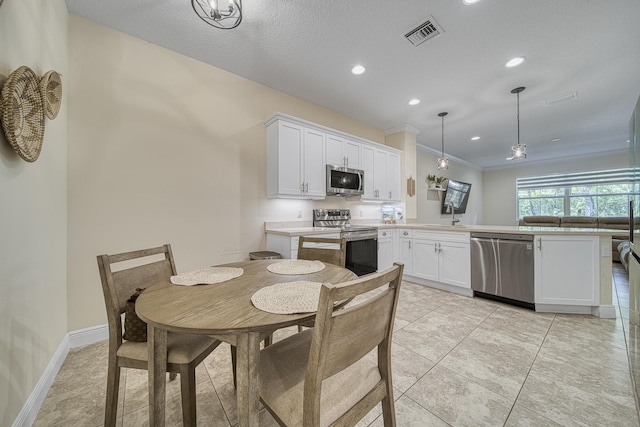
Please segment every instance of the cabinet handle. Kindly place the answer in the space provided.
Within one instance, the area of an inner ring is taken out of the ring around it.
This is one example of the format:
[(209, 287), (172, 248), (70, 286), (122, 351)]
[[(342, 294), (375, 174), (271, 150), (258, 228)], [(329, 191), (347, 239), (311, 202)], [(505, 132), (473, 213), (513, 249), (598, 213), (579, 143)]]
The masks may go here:
[(383, 237), (387, 235), (386, 231), (385, 233), (384, 231), (382, 234)]
[(408, 232), (404, 231), (403, 234), (403, 235), (408, 236)]
[(412, 242), (413, 241), (409, 240), (409, 250), (411, 250)]
[(538, 240), (538, 249), (541, 250), (542, 248), (542, 243), (541, 238), (536, 239)]
[(389, 199), (392, 199), (392, 191), (389, 191)]
[(441, 243), (439, 241), (438, 244), (438, 252), (441, 252), (442, 251), (441, 247)]
[(303, 193), (304, 195), (305, 189), (304, 183), (301, 183), (301, 193)]
[(305, 193), (308, 193), (308, 183), (309, 182), (305, 183)]
[(434, 252), (438, 252), (438, 243), (434, 243)]

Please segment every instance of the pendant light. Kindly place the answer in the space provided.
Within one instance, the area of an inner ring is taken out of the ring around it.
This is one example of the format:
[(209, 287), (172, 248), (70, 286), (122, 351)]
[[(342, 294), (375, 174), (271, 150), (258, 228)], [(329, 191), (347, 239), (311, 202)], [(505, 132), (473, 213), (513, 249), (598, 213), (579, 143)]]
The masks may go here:
[(523, 87), (517, 87), (512, 90), (511, 93), (515, 93), (517, 97), (517, 144), (512, 146), (511, 151), (511, 157), (507, 158), (507, 160), (521, 160), (525, 159), (527, 155), (526, 150), (526, 144), (520, 144), (520, 126), (519, 103), (519, 94), (526, 89)]
[(442, 112), (437, 115), (442, 118), (442, 144), (441, 157), (437, 159), (438, 164), (438, 168), (439, 170), (444, 169), (448, 169), (448, 165), (449, 159), (445, 157), (444, 150), (444, 117), (449, 113), (445, 112)]
[(191, 0), (193, 9), (200, 18), (208, 24), (220, 29), (231, 29), (236, 27), (242, 22), (242, 0)]

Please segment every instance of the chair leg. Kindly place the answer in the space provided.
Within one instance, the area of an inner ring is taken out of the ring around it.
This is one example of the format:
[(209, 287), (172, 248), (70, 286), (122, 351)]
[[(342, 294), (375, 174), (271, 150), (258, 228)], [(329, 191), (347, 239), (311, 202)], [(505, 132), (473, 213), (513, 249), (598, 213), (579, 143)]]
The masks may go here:
[(183, 419), (183, 426), (196, 426), (197, 421), (196, 404), (195, 370), (195, 366), (187, 365), (183, 365), (180, 369), (181, 395)]
[(264, 346), (265, 348), (269, 346), (273, 343), (273, 334), (271, 334), (266, 337), (265, 336), (264, 342)]
[(117, 409), (118, 404), (119, 386), (121, 368), (117, 366), (117, 362), (114, 357), (110, 357), (108, 363), (107, 386), (105, 410), (104, 427), (112, 427), (116, 425)]
[(236, 351), (236, 347), (233, 345), (230, 346), (232, 363), (233, 379), (233, 384), (235, 389), (237, 385), (236, 382), (236, 374), (237, 370), (236, 365), (237, 360)]
[(298, 332), (302, 332), (304, 330), (302, 325), (298, 325)]
[(387, 395), (382, 401), (383, 419), (385, 427), (396, 427), (395, 411), (393, 399)]

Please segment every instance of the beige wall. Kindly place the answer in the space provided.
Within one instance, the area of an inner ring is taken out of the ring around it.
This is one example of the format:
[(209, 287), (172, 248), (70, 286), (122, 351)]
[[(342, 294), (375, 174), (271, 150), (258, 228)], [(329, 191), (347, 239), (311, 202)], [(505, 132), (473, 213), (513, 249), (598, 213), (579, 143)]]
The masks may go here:
[(265, 121), (275, 110), (384, 144), (383, 131), (221, 70), (75, 16), (70, 16), (69, 55), (69, 219), (69, 331), (107, 323), (95, 255), (171, 243), (179, 271), (220, 263), (247, 259), (250, 251), (264, 249), (263, 222), (297, 219), (298, 210), (310, 222), (313, 207), (350, 207), (357, 218), (377, 215), (376, 209), (335, 198), (321, 202), (265, 199)]
[(67, 12), (64, 0), (10, 0), (4, 2), (0, 11), (0, 86), (4, 83), (10, 72), (23, 65), (30, 67), (39, 76), (52, 68), (63, 75), (63, 107), (55, 120), (46, 122), (44, 142), (39, 159), (33, 163), (24, 162), (14, 151), (0, 131), (0, 401), (0, 425), (8, 426), (13, 423), (67, 332), (66, 270), (67, 258), (67, 195), (66, 191), (67, 117)]
[(602, 170), (629, 166), (627, 152), (597, 157), (586, 157), (573, 160), (560, 160), (553, 162), (526, 164), (528, 163), (514, 163), (514, 167), (484, 171), (483, 177), (485, 192), (483, 202), (483, 213), (484, 223), (488, 225), (516, 225), (517, 221), (516, 204), (516, 178), (567, 172)]
[(448, 170), (437, 170), (437, 160), (440, 156), (432, 153), (418, 146), (417, 153), (417, 176), (416, 180), (417, 218), (417, 223), (450, 224), (450, 215), (441, 215), (441, 197), (444, 197), (444, 193), (427, 189), (426, 176), (431, 175), (441, 176), (472, 184), (466, 214), (455, 215), (460, 219), (460, 224), (484, 224), (482, 208), (484, 190), (482, 171), (465, 165), (450, 159)]
[(407, 221), (412, 222), (416, 221), (417, 217), (417, 195), (409, 196), (407, 190), (407, 181), (410, 177), (416, 180), (416, 134), (406, 129), (402, 131), (388, 135), (385, 140), (386, 145), (390, 146), (402, 151), (401, 156), (401, 176), (400, 180), (401, 194), (401, 202), (405, 207), (405, 217)]

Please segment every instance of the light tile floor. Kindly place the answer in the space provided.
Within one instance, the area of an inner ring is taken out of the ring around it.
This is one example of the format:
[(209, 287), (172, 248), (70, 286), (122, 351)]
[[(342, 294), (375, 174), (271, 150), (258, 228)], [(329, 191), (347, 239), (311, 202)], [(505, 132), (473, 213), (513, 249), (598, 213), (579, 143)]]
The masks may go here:
[[(640, 331), (628, 324), (628, 283), (626, 273), (619, 264), (614, 264), (614, 302), (621, 315), (616, 319), (604, 319), (582, 315), (542, 314), (478, 298), (469, 298), (404, 281), (396, 319), (392, 358), (397, 420), (398, 426), (640, 426), (631, 372), (640, 375)], [(38, 414), (34, 426), (101, 426), (103, 422), (106, 376), (107, 342), (101, 342), (83, 348), (71, 350)], [(237, 423), (229, 347), (222, 345), (197, 368), (197, 394), (198, 424), (202, 426), (231, 426)], [(122, 373), (118, 426), (142, 426), (148, 423), (147, 371), (127, 369)], [(181, 426), (179, 380), (167, 382), (167, 426)], [(380, 407), (365, 417), (358, 426), (383, 426)], [(261, 426), (278, 425), (263, 408), (261, 412)], [(276, 333), (276, 340), (296, 331), (290, 328)]]

